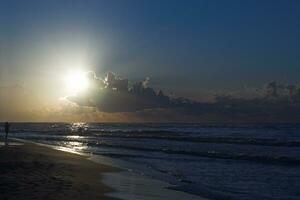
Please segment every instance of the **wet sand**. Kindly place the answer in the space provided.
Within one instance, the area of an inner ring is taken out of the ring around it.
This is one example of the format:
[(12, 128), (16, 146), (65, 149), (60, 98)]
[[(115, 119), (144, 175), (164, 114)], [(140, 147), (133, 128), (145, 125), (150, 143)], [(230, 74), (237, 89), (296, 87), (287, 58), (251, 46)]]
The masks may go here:
[(57, 150), (29, 143), (23, 143), (10, 141), (9, 144), (1, 143), (0, 148), (0, 199), (6, 199), (10, 200), (15, 199), (20, 199), (24, 200), (31, 199), (53, 199), (77, 200), (82, 199), (95, 200), (112, 200), (116, 198), (103, 196), (106, 192), (112, 192), (112, 189), (102, 183), (101, 173), (118, 171), (117, 169), (110, 166), (97, 164), (86, 159), (83, 156)]

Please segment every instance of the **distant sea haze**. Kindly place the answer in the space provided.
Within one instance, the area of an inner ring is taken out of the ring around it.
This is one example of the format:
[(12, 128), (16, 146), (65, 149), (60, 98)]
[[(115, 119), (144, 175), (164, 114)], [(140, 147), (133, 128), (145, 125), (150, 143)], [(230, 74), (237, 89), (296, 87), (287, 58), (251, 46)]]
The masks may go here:
[(299, 187), (300, 165), (300, 124), (278, 124), (274, 123), (262, 124), (180, 124), (173, 123), (169, 124), (160, 124), (88, 123), (14, 123), (12, 127), (11, 137), (21, 138), (40, 143), (69, 148), (74, 151), (97, 154), (107, 156), (117, 160), (124, 160), (130, 163), (132, 170), (138, 173), (173, 184), (175, 189), (214, 199), (300, 199)]

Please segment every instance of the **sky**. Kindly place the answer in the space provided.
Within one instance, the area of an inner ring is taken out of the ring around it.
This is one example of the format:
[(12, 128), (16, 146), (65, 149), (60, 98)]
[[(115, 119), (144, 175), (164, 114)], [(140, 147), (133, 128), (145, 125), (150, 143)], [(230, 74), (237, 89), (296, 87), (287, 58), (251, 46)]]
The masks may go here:
[[(108, 72), (112, 72), (124, 79), (129, 79), (129, 86), (148, 77), (150, 86), (156, 91), (163, 90), (165, 95), (187, 98), (194, 101), (211, 101), (216, 93), (235, 93), (244, 94), (247, 89), (255, 90), (272, 81), (282, 84), (298, 84), (300, 72), (300, 20), (300, 1), (279, 1), (235, 1), (193, 0), (185, 1), (175, 0), (171, 1), (145, 0), (30, 0), (25, 1), (9, 0), (1, 0), (0, 5), (0, 86), (2, 104), (0, 120), (33, 121), (45, 120), (62, 121), (86, 120), (99, 121), (121, 121), (128, 118), (137, 121), (143, 120), (139, 113), (118, 113), (104, 112), (96, 106), (84, 105), (84, 109), (78, 101), (67, 101), (73, 98), (66, 98), (69, 94), (64, 80), (67, 74), (77, 70), (94, 72), (96, 79), (104, 79)], [(66, 108), (66, 104), (74, 109), (68, 117), (62, 114)], [(90, 109), (98, 108), (96, 116), (87, 114), (80, 115)], [(154, 118), (151, 113), (149, 120)]]

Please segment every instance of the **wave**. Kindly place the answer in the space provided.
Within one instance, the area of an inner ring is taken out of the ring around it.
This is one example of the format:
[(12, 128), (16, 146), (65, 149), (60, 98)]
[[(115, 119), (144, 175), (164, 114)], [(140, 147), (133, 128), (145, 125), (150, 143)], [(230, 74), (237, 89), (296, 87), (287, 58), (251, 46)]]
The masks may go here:
[(206, 151), (195, 151), (183, 150), (161, 149), (157, 149), (140, 147), (130, 146), (118, 145), (98, 143), (87, 143), (88, 146), (98, 146), (105, 147), (120, 148), (125, 149), (142, 151), (155, 152), (159, 152), (169, 154), (176, 154), (194, 156), (212, 158), (220, 159), (224, 159), (241, 160), (258, 162), (265, 163), (273, 164), (292, 165), (296, 165), (300, 164), (300, 160), (299, 158), (284, 156), (278, 156), (256, 155), (252, 155), (240, 153), (237, 154), (224, 152), (210, 151), (204, 152)]
[(151, 139), (168, 140), (177, 141), (188, 142), (209, 143), (235, 144), (257, 145), (268, 146), (277, 146), (296, 147), (300, 147), (300, 140), (292, 140), (294, 141), (288, 140), (273, 139), (253, 138), (245, 138), (237, 137), (233, 138), (225, 137), (211, 137), (188, 136), (183, 136), (161, 135), (148, 135), (144, 134), (138, 135), (113, 134), (101, 133), (103, 134), (98, 134), (96, 135), (100, 137), (121, 138), (143, 139)]
[[(179, 150), (164, 148), (159, 149), (157, 148), (151, 148), (134, 146), (117, 144), (111, 144), (99, 141), (86, 141), (78, 140), (77, 142), (82, 143), (79, 145), (83, 146), (101, 148), (113, 148), (127, 150), (131, 150), (145, 152), (155, 152), (167, 154), (178, 155), (184, 155), (188, 156), (209, 158), (218, 159), (223, 159), (236, 160), (256, 162), (262, 163), (284, 165), (300, 165), (300, 158), (296, 157), (282, 156), (260, 155), (249, 154), (241, 153), (221, 152), (217, 151), (203, 151), (183, 150)], [(43, 138), (25, 138), (28, 139), (33, 139), (39, 142), (44, 143), (48, 143), (54, 141), (52, 144), (62, 146), (68, 146), (68, 142), (74, 142), (74, 140), (57, 140), (57, 138), (47, 138), (46, 140)], [(126, 155), (127, 154), (119, 154), (123, 157), (129, 156), (134, 157), (140, 157), (138, 154), (138, 156), (130, 154)], [(100, 154), (105, 154), (104, 152)], [(114, 155), (112, 153), (109, 155)], [(109, 154), (107, 151), (106, 154)]]
[[(296, 147), (300, 147), (300, 140), (287, 140), (275, 138), (276, 139), (266, 138), (260, 138), (230, 137), (215, 137), (197, 136), (193, 135), (187, 136), (184, 134), (170, 135), (172, 134), (154, 134), (153, 135), (154, 131), (148, 132), (137, 132), (120, 131), (116, 132), (106, 132), (86, 133), (82, 133), (74, 135), (66, 134), (63, 132), (57, 132), (54, 134), (47, 132), (46, 134), (39, 132), (34, 137), (39, 138), (48, 138), (49, 140), (57, 138), (63, 138), (68, 141), (82, 142), (82, 138), (94, 138), (95, 140), (103, 138), (113, 138), (136, 139), (142, 139), (161, 140), (165, 140), (183, 142), (202, 143), (225, 144), (253, 145), (268, 146)], [(23, 137), (33, 137), (33, 136), (29, 134), (16, 135)], [(83, 137), (79, 140), (75, 137)], [(35, 131), (31, 133), (36, 133)]]
[[(221, 153), (217, 152), (194, 152), (193, 155), (196, 155), (202, 157), (221, 159), (229, 159), (240, 160), (251, 161), (270, 164), (289, 165), (297, 165), (297, 167), (300, 162), (300, 159), (296, 158), (288, 157), (280, 156), (282, 157), (261, 156), (253, 155), (237, 154), (237, 155)], [(163, 157), (148, 156), (142, 155), (138, 155), (119, 153), (103, 152), (105, 153), (97, 153), (99, 154), (112, 157), (119, 158), (138, 158), (152, 159), (173, 160), (171, 161), (177, 160), (190, 162), (188, 161), (199, 161), (196, 159), (179, 158)], [(190, 156), (189, 152), (179, 151), (170, 151), (167, 153), (176, 154), (187, 154), (187, 152)]]

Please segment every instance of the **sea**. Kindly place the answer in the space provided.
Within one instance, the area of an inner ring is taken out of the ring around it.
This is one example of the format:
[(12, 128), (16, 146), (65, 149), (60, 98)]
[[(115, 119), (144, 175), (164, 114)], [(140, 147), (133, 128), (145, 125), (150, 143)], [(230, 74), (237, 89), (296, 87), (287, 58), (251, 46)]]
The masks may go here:
[(300, 199), (300, 124), (228, 124), (160, 123), (141, 123), (137, 124), (127, 123), (12, 123), (10, 137), (28, 140), (38, 143), (69, 149), (76, 152), (103, 156), (131, 163), (127, 167), (132, 171), (143, 176), (169, 183), (172, 189), (182, 191), (211, 199), (254, 200), (261, 199), (271, 200), (280, 199)]

